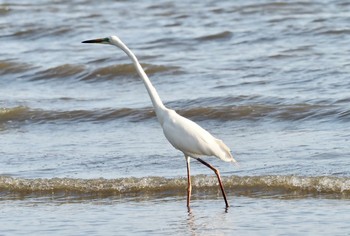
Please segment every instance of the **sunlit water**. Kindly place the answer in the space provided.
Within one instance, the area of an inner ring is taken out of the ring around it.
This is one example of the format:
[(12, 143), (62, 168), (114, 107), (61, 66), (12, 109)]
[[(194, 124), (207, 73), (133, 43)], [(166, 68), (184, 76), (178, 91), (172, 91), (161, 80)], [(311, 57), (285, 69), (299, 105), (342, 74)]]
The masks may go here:
[[(300, 1), (296, 2), (248, 1), (153, 2), (113, 1), (23, 1), (0, 1), (0, 4), (0, 154), (1, 234), (8, 235), (66, 234), (71, 235), (159, 234), (228, 235), (235, 233), (244, 235), (303, 234), (345, 235), (349, 232), (350, 166), (349, 128), (350, 118), (349, 72), (350, 4), (345, 1)], [(226, 143), (239, 163), (239, 168), (213, 158), (206, 159), (221, 170), (231, 206), (226, 212), (213, 172), (192, 160), (192, 173), (194, 177), (194, 193), (191, 213), (186, 212), (186, 165), (183, 155), (168, 144), (156, 119), (147, 93), (124, 52), (110, 46), (80, 44), (83, 40), (108, 36), (116, 33), (137, 55), (165, 104), (198, 123)]]

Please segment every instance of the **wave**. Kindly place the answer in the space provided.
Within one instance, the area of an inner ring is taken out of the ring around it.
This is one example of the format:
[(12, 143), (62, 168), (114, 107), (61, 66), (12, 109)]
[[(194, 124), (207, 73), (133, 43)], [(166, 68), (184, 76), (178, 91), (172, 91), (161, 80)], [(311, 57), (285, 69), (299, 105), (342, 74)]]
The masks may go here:
[(309, 13), (310, 9), (314, 9), (313, 5), (317, 5), (317, 3), (309, 2), (296, 1), (290, 2), (276, 1), (278, 2), (257, 3), (253, 3), (243, 4), (240, 6), (234, 9), (234, 11), (245, 15), (258, 13), (262, 11), (275, 14), (278, 13), (284, 13), (283, 18), (287, 18), (289, 14), (300, 14), (307, 11), (304, 9), (308, 9)]
[(61, 78), (74, 77), (72, 76), (78, 75), (84, 71), (84, 66), (67, 64), (66, 64), (51, 68), (41, 71), (38, 72), (33, 75), (31, 80), (45, 80)]
[[(84, 66), (80, 65), (64, 64), (37, 72), (29, 77), (31, 81), (39, 80), (46, 80), (64, 78), (73, 78), (84, 81), (90, 81), (111, 80), (116, 78), (125, 77), (138, 77), (137, 72), (132, 64), (121, 64), (108, 66), (96, 69), (90, 72), (88, 72)], [(171, 73), (180, 73), (179, 68), (172, 66), (155, 65), (149, 64), (142, 64), (143, 67), (147, 74), (150, 75), (158, 73), (170, 72)]]
[[(71, 78), (80, 80), (84, 81), (88, 81), (109, 80), (122, 77), (133, 77), (138, 78), (137, 72), (132, 64), (122, 64), (107, 66), (90, 71), (87, 70), (85, 66), (81, 65), (69, 64), (64, 64), (57, 66), (46, 69), (41, 69), (36, 68), (34, 72), (23, 75), (24, 78), (27, 78), (32, 81), (41, 80), (46, 80), (66, 78)], [(23, 63), (14, 62), (10, 60), (2, 61), (0, 59), (0, 75), (16, 74), (21, 73), (32, 70), (35, 66)], [(174, 66), (170, 66), (147, 64), (142, 64), (142, 65), (147, 74), (151, 75), (159, 73), (164, 73), (179, 74), (183, 72), (178, 67)]]
[(128, 117), (132, 120), (142, 120), (151, 117), (155, 116), (152, 108), (138, 109), (125, 108), (117, 109), (86, 110), (58, 111), (54, 111), (39, 109), (32, 109), (28, 107), (24, 106), (20, 106), (12, 108), (0, 108), (0, 124), (3, 123), (10, 122), (43, 123), (47, 122), (48, 123), (57, 121), (70, 122), (75, 121), (84, 122), (106, 121), (126, 117)]
[(33, 67), (25, 63), (20, 63), (7, 60), (5, 61), (0, 61), (0, 75), (10, 74), (14, 74), (24, 72), (31, 69)]
[[(74, 179), (70, 178), (34, 179), (15, 178), (6, 176), (0, 176), (0, 194), (8, 192), (22, 194), (37, 194), (41, 195), (65, 193), (71, 195), (101, 194), (108, 196), (126, 194), (149, 193), (147, 194), (157, 193), (178, 194), (186, 191), (187, 183), (187, 179), (182, 177), (169, 178), (159, 177), (149, 177), (139, 178), (131, 177), (127, 178), (109, 179), (100, 178), (96, 179)], [(288, 195), (300, 196), (311, 195), (325, 195), (338, 198), (350, 198), (350, 178), (346, 177), (318, 176), (313, 177), (299, 176), (289, 176), (272, 175), (268, 176), (222, 176), (225, 188), (228, 193), (244, 194), (254, 196), (264, 195), (265, 196)], [(192, 177), (193, 190), (201, 192), (218, 191), (218, 184), (215, 176), (198, 175)]]
[[(230, 106), (206, 107), (201, 107), (180, 111), (179, 113), (185, 116), (201, 119), (235, 120), (245, 119), (249, 120), (272, 119), (283, 121), (293, 121), (309, 119), (323, 119), (331, 117), (344, 120), (345, 119), (349, 120), (348, 112), (340, 112), (333, 108), (327, 106), (304, 104), (276, 105), (255, 104), (250, 105)], [(338, 113), (338, 116), (334, 115)]]
[(350, 31), (349, 29), (345, 28), (342, 28), (338, 29), (332, 29), (330, 30), (324, 29), (322, 32), (321, 29), (319, 33), (318, 31), (319, 34), (330, 35), (349, 35)]
[[(48, 37), (61, 36), (69, 37), (67, 36), (74, 31), (71, 26), (72, 25), (66, 24), (68, 25), (62, 25), (54, 27), (49, 26), (45, 25), (35, 24), (27, 23), (29, 24), (23, 25), (24, 26), (18, 28), (18, 25), (12, 25), (12, 30), (7, 33), (1, 36), (4, 37), (16, 39), (37, 40), (43, 38), (47, 39)], [(28, 5), (25, 6), (23, 5), (27, 9)]]
[[(138, 77), (137, 73), (133, 65), (131, 64), (120, 64), (118, 65), (113, 65), (96, 69), (90, 73), (86, 75), (81, 76), (80, 79), (83, 80), (97, 80), (104, 79), (106, 80), (120, 77), (131, 76)], [(147, 64), (141, 64), (143, 68), (148, 75), (152, 75), (152, 74), (168, 72), (172, 73), (176, 73), (180, 72), (178, 67), (170, 66), (157, 65)]]
[[(209, 107), (205, 106), (193, 107), (176, 111), (181, 115), (196, 120), (217, 120), (224, 121), (251, 120), (255, 121), (260, 120), (295, 121), (306, 120), (317, 120), (322, 121), (333, 120), (346, 122), (350, 121), (350, 111), (336, 106), (301, 104), (281, 105), (277, 104), (273, 105), (254, 104), (252, 105), (225, 106), (217, 106)], [(117, 119), (125, 118), (132, 122), (143, 121), (155, 117), (155, 113), (153, 107), (135, 108), (108, 108), (92, 110), (74, 110), (66, 111), (52, 110), (34, 109), (24, 106), (19, 106), (11, 108), (0, 108), (0, 123), (15, 122), (37, 123), (54, 122), (72, 122), (76, 121), (83, 122), (98, 122), (109, 121)], [(170, 107), (177, 107), (171, 105), (170, 103)]]
[(195, 38), (200, 41), (204, 41), (221, 40), (228, 40), (232, 38), (233, 34), (231, 31), (224, 31), (216, 34), (206, 35), (201, 37)]

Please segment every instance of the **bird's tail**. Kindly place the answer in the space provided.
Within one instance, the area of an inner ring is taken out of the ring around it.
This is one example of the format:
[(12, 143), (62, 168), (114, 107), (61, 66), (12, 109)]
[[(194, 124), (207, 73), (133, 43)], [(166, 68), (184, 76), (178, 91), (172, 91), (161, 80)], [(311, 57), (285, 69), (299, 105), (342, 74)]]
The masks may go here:
[(229, 148), (222, 140), (218, 139), (216, 139), (217, 144), (221, 147), (221, 149), (224, 153), (224, 155), (221, 155), (220, 158), (225, 161), (227, 162), (231, 162), (237, 165), (238, 165), (238, 163), (233, 157)]

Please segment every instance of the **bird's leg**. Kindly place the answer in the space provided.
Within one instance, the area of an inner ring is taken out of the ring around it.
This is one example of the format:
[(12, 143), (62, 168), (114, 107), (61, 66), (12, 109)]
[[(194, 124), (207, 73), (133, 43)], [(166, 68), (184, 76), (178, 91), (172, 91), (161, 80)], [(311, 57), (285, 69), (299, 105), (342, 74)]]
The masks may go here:
[(187, 195), (187, 206), (189, 209), (190, 205), (190, 201), (192, 188), (191, 184), (190, 169), (190, 158), (189, 156), (185, 156), (187, 165), (187, 174), (188, 180)]
[(214, 171), (218, 179), (218, 180), (222, 193), (226, 206), (226, 207), (230, 207), (229, 206), (227, 199), (226, 194), (224, 190), (220, 175), (219, 170), (214, 167), (210, 164), (199, 158), (196, 158), (197, 160)]

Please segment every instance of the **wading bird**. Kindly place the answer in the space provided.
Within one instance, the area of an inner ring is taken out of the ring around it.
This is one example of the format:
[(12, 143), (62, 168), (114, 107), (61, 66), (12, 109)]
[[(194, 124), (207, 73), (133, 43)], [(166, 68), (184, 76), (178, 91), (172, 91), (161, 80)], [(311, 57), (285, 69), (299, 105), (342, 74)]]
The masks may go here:
[(178, 114), (173, 110), (166, 108), (162, 102), (157, 92), (133, 52), (116, 36), (111, 36), (109, 37), (83, 41), (82, 43), (94, 43), (114, 45), (124, 51), (132, 61), (147, 90), (153, 104), (157, 118), (163, 130), (164, 135), (173, 147), (183, 152), (186, 160), (187, 166), (188, 187), (187, 190), (187, 206), (189, 209), (192, 188), (190, 174), (190, 157), (195, 159), (209, 168), (214, 171), (217, 177), (224, 200), (227, 208), (229, 206), (218, 169), (200, 158), (202, 156), (214, 156), (226, 162), (237, 162), (230, 153), (230, 149), (223, 143), (223, 141), (214, 137), (207, 131), (194, 122)]

